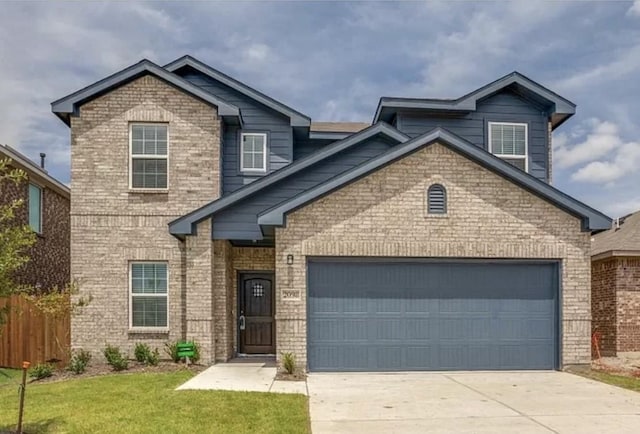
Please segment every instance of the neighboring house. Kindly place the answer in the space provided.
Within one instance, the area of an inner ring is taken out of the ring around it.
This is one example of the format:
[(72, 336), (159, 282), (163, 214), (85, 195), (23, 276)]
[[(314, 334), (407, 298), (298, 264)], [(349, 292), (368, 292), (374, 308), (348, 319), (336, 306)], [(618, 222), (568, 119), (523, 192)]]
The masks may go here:
[[(17, 151), (6, 145), (0, 145), (0, 159), (10, 158), (12, 167), (25, 170), (28, 180), (17, 185), (8, 181), (3, 184), (0, 204), (8, 204), (20, 198), (25, 202), (16, 212), (15, 224), (30, 225), (37, 235), (36, 243), (29, 250), (30, 261), (23, 266), (16, 277), (19, 282), (43, 291), (64, 287), (70, 280), (70, 192), (68, 188), (48, 174), (46, 170)], [(44, 155), (42, 155), (42, 165), (44, 165)]]
[(593, 320), (592, 321), (592, 331), (600, 334), (600, 350), (602, 356), (614, 356), (618, 353), (640, 351), (640, 211), (616, 220), (614, 227), (593, 236), (591, 256), (592, 264), (592, 288), (591, 299)]
[(575, 113), (574, 104), (516, 72), (455, 100), (381, 98), (371, 125), (314, 122), (307, 116), (186, 55), (163, 67), (145, 60), (52, 103), (52, 110), (71, 128), (72, 192), (72, 276), (82, 282), (81, 289), (94, 299), (72, 323), (72, 344), (98, 353), (108, 342), (130, 352), (137, 341), (160, 347), (168, 340), (193, 339), (200, 343), (204, 362), (224, 361), (241, 354), (295, 354), (299, 366), (314, 371), (457, 369), (554, 369), (590, 361), (590, 231), (610, 228), (611, 219), (551, 186), (551, 132)]

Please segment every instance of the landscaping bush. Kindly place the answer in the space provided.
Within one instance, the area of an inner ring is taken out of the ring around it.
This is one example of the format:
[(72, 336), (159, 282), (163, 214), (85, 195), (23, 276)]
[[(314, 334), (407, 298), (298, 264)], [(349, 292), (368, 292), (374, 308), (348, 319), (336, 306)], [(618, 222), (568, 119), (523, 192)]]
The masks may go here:
[(296, 368), (296, 363), (294, 354), (290, 352), (286, 352), (288, 353), (283, 353), (282, 358), (283, 367), (288, 374), (292, 374), (295, 372)]
[(122, 354), (119, 348), (109, 345), (107, 345), (103, 351), (103, 353), (106, 359), (108, 364), (112, 367), (114, 371), (120, 371), (128, 369), (128, 361), (126, 356)]
[(178, 355), (178, 341), (173, 342), (165, 343), (165, 351), (169, 356), (172, 361), (176, 363), (179, 363), (181, 359)]
[(69, 363), (68, 370), (76, 374), (84, 373), (91, 359), (91, 354), (87, 351), (80, 349), (81, 350), (74, 351), (72, 355)]
[(157, 348), (152, 351), (148, 345), (143, 343), (138, 343), (135, 348), (134, 353), (135, 358), (138, 362), (154, 366), (159, 363), (159, 352)]
[(29, 376), (34, 379), (37, 380), (43, 379), (52, 376), (54, 367), (51, 364), (45, 363), (41, 364), (37, 364), (29, 369)]

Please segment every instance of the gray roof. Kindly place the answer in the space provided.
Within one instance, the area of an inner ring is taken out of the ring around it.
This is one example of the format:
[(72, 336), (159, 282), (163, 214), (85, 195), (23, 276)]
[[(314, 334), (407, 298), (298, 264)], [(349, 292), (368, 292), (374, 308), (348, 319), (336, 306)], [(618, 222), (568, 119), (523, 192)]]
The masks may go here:
[(582, 225), (583, 231), (599, 230), (609, 228), (611, 224), (611, 219), (605, 215), (500, 159), (454, 134), (442, 128), (437, 128), (431, 131), (395, 147), (366, 163), (352, 169), (282, 203), (261, 214), (258, 219), (258, 224), (266, 226), (281, 226), (285, 224), (286, 214), (303, 206), (308, 203), (317, 199), (399, 159), (421, 148), (437, 142), (450, 148), (500, 175), (536, 195), (571, 214), (582, 219)]
[(518, 72), (515, 71), (495, 81), (456, 99), (430, 99), (386, 97), (381, 97), (372, 123), (382, 120), (390, 122), (394, 114), (402, 110), (422, 110), (464, 112), (475, 111), (477, 102), (508, 87), (528, 98), (549, 106), (554, 129), (575, 113), (575, 104)]
[(597, 259), (612, 256), (625, 256), (627, 255), (640, 256), (640, 210), (624, 217), (620, 218), (617, 225), (615, 224), (607, 230), (596, 234), (592, 237), (592, 246), (591, 255)]
[(311, 122), (309, 117), (274, 99), (221, 72), (190, 56), (187, 55), (175, 60), (164, 66), (167, 71), (174, 72), (184, 67), (188, 66), (214, 79), (247, 96), (272, 109), (290, 118), (290, 125), (296, 127), (308, 127)]
[(324, 147), (310, 155), (251, 183), (221, 198), (211, 202), (169, 223), (169, 232), (178, 237), (195, 234), (195, 227), (197, 223), (251, 195), (255, 194), (263, 189), (308, 167), (377, 135), (383, 135), (396, 142), (400, 143), (410, 140), (407, 136), (384, 122), (379, 123), (352, 135), (347, 138)]
[(7, 158), (11, 159), (11, 166), (24, 170), (30, 178), (43, 183), (60, 194), (68, 199), (70, 198), (70, 188), (48, 174), (48, 172), (42, 168), (35, 162), (16, 150), (9, 146), (0, 144), (0, 159)]
[(77, 114), (80, 105), (100, 96), (132, 80), (147, 74), (151, 74), (202, 100), (207, 103), (217, 107), (219, 115), (238, 118), (241, 124), (241, 114), (239, 108), (219, 98), (148, 60), (143, 60), (112, 75), (51, 103), (52, 111), (69, 126), (69, 115)]

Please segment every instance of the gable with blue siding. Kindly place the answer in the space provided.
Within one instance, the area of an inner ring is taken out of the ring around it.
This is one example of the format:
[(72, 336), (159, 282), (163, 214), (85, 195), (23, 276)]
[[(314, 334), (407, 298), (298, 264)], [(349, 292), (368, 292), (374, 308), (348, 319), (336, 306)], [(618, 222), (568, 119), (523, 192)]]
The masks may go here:
[(267, 133), (268, 158), (267, 163), (267, 174), (286, 166), (293, 160), (293, 130), (287, 117), (218, 81), (198, 71), (185, 67), (180, 73), (184, 79), (214, 95), (240, 108), (244, 124), (242, 128), (232, 125), (225, 125), (222, 140), (222, 185), (223, 195), (228, 194), (264, 175), (250, 175), (241, 173), (239, 156), (240, 138), (241, 132), (260, 132)]
[(416, 137), (438, 127), (444, 128), (463, 138), (488, 152), (488, 122), (503, 122), (524, 123), (528, 124), (528, 144), (529, 174), (545, 182), (549, 181), (548, 162), (549, 139), (548, 130), (548, 120), (549, 114), (545, 108), (532, 101), (526, 100), (510, 90), (505, 90), (478, 102), (475, 111), (464, 113), (450, 113), (418, 111), (402, 111), (397, 114), (396, 127), (410, 137)]

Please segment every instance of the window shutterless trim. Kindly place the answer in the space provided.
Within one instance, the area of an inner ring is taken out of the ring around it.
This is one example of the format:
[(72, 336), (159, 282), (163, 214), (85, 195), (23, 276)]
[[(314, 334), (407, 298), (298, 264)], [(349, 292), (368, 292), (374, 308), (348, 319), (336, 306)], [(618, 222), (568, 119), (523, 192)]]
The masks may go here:
[[(504, 159), (523, 159), (525, 162), (525, 168), (524, 170), (527, 174), (529, 171), (528, 144), (529, 140), (528, 123), (500, 122), (495, 122), (489, 121), (487, 130), (488, 140), (487, 140), (489, 152), (499, 158)], [(503, 154), (493, 153), (492, 149), (493, 145), (491, 137), (492, 129), (493, 125), (521, 126), (524, 126), (525, 130), (525, 140), (524, 155)]]
[[(43, 231), (43, 207), (44, 187), (41, 186), (33, 182), (29, 182), (28, 199), (28, 213), (29, 225), (34, 231), (37, 235), (42, 235)], [(39, 226), (37, 230), (31, 226), (31, 195), (30, 191), (32, 186), (37, 188), (39, 193), (39, 207), (38, 211), (39, 215)]]
[[(129, 122), (129, 132), (129, 190), (133, 192), (167, 192), (169, 189), (169, 173), (170, 169), (169, 162), (170, 134), (169, 127), (169, 123), (153, 122)], [(153, 154), (133, 154), (133, 136), (132, 132), (134, 126), (161, 126), (166, 127), (167, 135), (167, 150), (166, 155)], [(133, 158), (138, 159), (166, 159), (167, 164), (166, 179), (166, 187), (162, 188), (146, 187), (133, 187)]]
[[(240, 157), (239, 161), (241, 173), (256, 174), (262, 174), (267, 172), (268, 154), (268, 142), (267, 144), (268, 137), (267, 133), (261, 132), (241, 132), (240, 137), (239, 151)], [(243, 140), (245, 136), (263, 136), (263, 169), (248, 168), (244, 168), (244, 140)]]
[[(170, 318), (169, 311), (170, 313), (169, 294), (169, 283), (170, 273), (168, 261), (157, 260), (137, 260), (128, 262), (129, 298), (129, 331), (140, 332), (148, 331), (151, 332), (163, 332), (169, 330)], [(132, 270), (134, 264), (164, 264), (166, 267), (166, 293), (162, 294), (153, 293), (151, 294), (138, 294), (135, 296), (140, 296), (165, 297), (167, 301), (166, 305), (167, 311), (167, 320), (165, 326), (133, 326), (133, 299), (134, 297), (132, 285)]]

